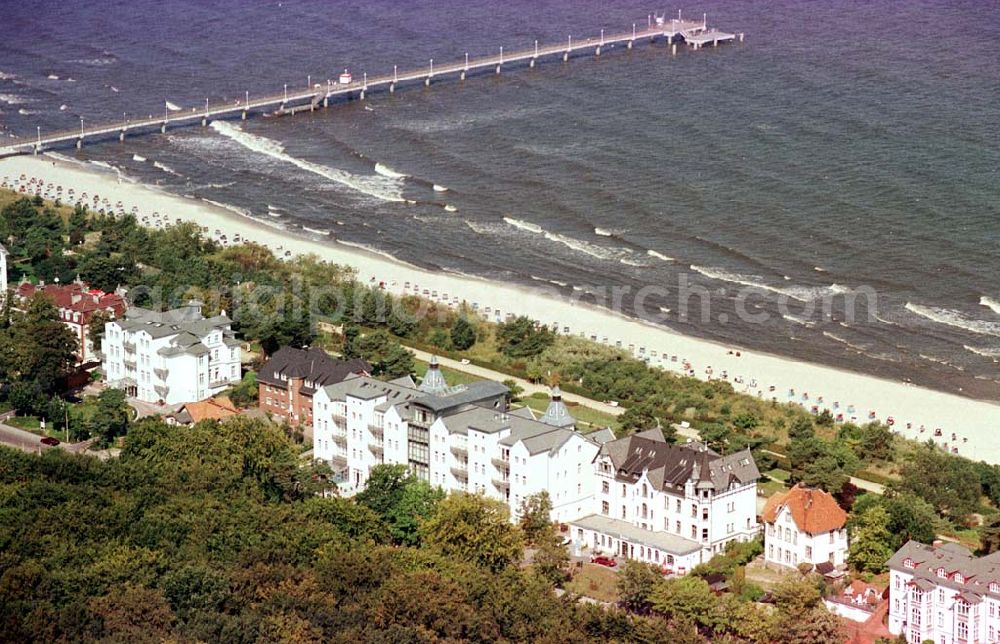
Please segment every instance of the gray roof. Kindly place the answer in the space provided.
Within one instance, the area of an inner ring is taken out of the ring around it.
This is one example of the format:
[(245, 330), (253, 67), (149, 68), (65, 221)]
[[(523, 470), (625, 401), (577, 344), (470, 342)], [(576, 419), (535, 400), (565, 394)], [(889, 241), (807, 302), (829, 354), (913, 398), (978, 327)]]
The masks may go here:
[(634, 484), (646, 471), (651, 484), (658, 489), (674, 492), (682, 491), (688, 480), (694, 480), (698, 487), (725, 490), (734, 481), (741, 485), (760, 479), (760, 473), (749, 450), (744, 450), (724, 457), (709, 449), (703, 443), (695, 442), (679, 445), (667, 444), (658, 428), (617, 440), (606, 442), (602, 447), (599, 456), (607, 454), (616, 470), (616, 479)]
[(225, 314), (206, 319), (201, 316), (200, 303), (192, 303), (187, 306), (162, 312), (136, 307), (130, 307), (126, 312), (124, 317), (115, 321), (123, 329), (130, 332), (144, 331), (154, 338), (163, 338), (182, 332), (187, 332), (199, 337), (205, 336), (219, 328), (228, 329), (232, 322)]
[(347, 396), (368, 400), (385, 396), (389, 406), (410, 400), (420, 393), (414, 389), (391, 382), (381, 381), (371, 377), (352, 374), (346, 377), (343, 381), (322, 387), (331, 400), (345, 401)]
[(603, 428), (587, 435), (587, 437), (601, 445), (616, 439), (614, 432), (609, 428)]
[[(927, 590), (936, 585), (954, 590), (970, 603), (977, 603), (986, 595), (1000, 600), (1000, 593), (989, 593), (989, 583), (994, 582), (1000, 583), (1000, 551), (983, 557), (974, 557), (968, 549), (956, 543), (946, 543), (937, 547), (910, 540), (887, 561), (888, 568), (913, 575), (913, 583), (923, 590)], [(955, 581), (953, 574), (960, 572), (964, 579), (962, 584)], [(910, 558), (914, 564), (913, 568), (907, 568), (903, 563)], [(937, 571), (943, 567), (946, 577), (939, 577)]]
[(507, 395), (510, 390), (504, 385), (495, 381), (484, 380), (473, 382), (462, 388), (454, 388), (444, 395), (427, 394), (414, 400), (413, 404), (425, 407), (436, 413), (442, 413), (461, 406), (473, 404)]
[(556, 385), (552, 390), (550, 402), (543, 416), (540, 418), (541, 422), (558, 427), (571, 427), (575, 425), (575, 421), (562, 399), (561, 389)]
[(644, 545), (677, 556), (684, 556), (701, 550), (701, 545), (695, 541), (678, 536), (667, 532), (646, 530), (627, 522), (601, 515), (593, 514), (568, 522), (573, 526), (597, 531), (617, 539), (622, 539), (633, 544)]

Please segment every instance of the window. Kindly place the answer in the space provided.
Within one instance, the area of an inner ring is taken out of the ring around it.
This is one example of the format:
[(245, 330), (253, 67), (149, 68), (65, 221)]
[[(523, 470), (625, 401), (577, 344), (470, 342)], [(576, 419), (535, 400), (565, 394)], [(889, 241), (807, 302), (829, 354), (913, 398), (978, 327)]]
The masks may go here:
[(805, 549), (805, 555), (806, 559), (811, 561), (812, 557), (812, 550), (811, 546), (806, 546)]
[(682, 530), (681, 522), (676, 520), (675, 525), (676, 526), (675, 533), (680, 534)]
[(609, 482), (605, 481), (603, 482), (602, 483), (602, 493), (607, 494), (609, 494), (610, 489), (610, 485)]
[(1000, 585), (996, 582), (990, 582), (989, 587), (989, 591), (995, 593), (1000, 593)]
[(621, 513), (622, 519), (626, 519), (627, 516), (626, 511), (626, 506), (623, 505), (621, 508)]
[(969, 607), (968, 603), (962, 601), (956, 602), (957, 614), (960, 616), (967, 616)]
[(679, 513), (682, 511), (682, 502), (679, 498), (676, 501), (676, 512)]
[(696, 527), (692, 525), (691, 528), (691, 538), (693, 539), (697, 539), (697, 531)]
[(940, 578), (946, 578), (946, 573), (944, 569), (940, 567), (939, 567), (936, 572), (937, 576)]
[(609, 504), (607, 501), (603, 501), (602, 504), (602, 514), (607, 515), (609, 514)]
[(833, 531), (832, 530), (829, 534), (829, 543), (832, 544), (834, 543), (835, 537), (835, 532)]
[(621, 489), (621, 497), (624, 498), (626, 497), (626, 485), (624, 484), (622, 484)]
[(964, 621), (958, 621), (957, 626), (956, 633), (959, 640), (963, 641), (968, 639), (968, 623)]
[(964, 578), (962, 574), (960, 573), (956, 573), (954, 577), (955, 582), (960, 584), (964, 582)]

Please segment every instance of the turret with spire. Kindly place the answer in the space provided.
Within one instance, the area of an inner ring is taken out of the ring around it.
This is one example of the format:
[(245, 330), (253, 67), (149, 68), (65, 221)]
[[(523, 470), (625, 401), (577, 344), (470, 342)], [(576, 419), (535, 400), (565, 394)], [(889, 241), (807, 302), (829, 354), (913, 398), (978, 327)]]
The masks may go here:
[(564, 428), (571, 428), (575, 426), (575, 420), (562, 400), (561, 389), (557, 385), (552, 388), (550, 402), (543, 416), (539, 419), (541, 422), (552, 426)]
[(425, 393), (434, 394), (444, 394), (448, 389), (448, 385), (440, 369), (436, 355), (432, 355), (425, 375), (421, 382), (419, 389)]

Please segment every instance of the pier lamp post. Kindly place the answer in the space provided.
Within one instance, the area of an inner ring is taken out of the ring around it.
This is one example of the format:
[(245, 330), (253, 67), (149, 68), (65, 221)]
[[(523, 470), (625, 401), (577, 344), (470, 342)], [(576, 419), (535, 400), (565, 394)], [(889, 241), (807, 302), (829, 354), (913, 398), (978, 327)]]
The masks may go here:
[(312, 88), (311, 79), (311, 75), (307, 75), (307, 89), (311, 89)]
[(81, 116), (80, 119), (81, 135), (81, 139), (85, 138), (84, 137), (84, 117)]
[(501, 65), (503, 62), (503, 46), (500, 46), (499, 51), (499, 61)]
[(397, 75), (397, 65), (393, 65), (393, 82), (394, 84), (398, 82)]
[(363, 89), (367, 89), (367, 71), (363, 72)]
[(468, 71), (469, 63), (469, 54), (467, 51), (465, 54), (465, 70)]
[(538, 56), (538, 40), (535, 40), (534, 43), (534, 57), (537, 58)]
[(599, 44), (603, 47), (604, 43), (604, 34), (605, 30), (602, 28), (600, 31), (600, 40)]
[(430, 59), (429, 64), (429, 75), (432, 76), (433, 76), (433, 59)]
[(288, 83), (284, 84), (283, 95), (283, 103), (287, 103), (288, 98), (287, 97), (287, 84)]
[(246, 91), (245, 92), (245, 109), (249, 110), (249, 94), (248, 90)]
[(36, 126), (37, 134), (37, 146), (40, 151), (41, 148), (40, 127), (41, 126)]

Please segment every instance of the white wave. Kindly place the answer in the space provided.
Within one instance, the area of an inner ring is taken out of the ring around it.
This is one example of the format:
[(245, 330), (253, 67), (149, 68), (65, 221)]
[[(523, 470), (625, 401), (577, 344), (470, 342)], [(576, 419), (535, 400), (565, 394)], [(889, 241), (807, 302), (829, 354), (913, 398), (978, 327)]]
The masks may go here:
[(9, 105), (15, 105), (26, 104), (31, 102), (29, 98), (16, 94), (12, 94), (0, 93), (0, 101)]
[(612, 232), (605, 229), (598, 227), (594, 227), (594, 233), (599, 236), (609, 237), (613, 235)]
[(865, 353), (865, 348), (861, 346), (856, 345), (845, 339), (828, 332), (824, 331), (822, 335), (828, 338), (837, 342), (845, 345), (852, 349), (861, 353)]
[(373, 247), (361, 243), (353, 242), (341, 239), (337, 239), (336, 242), (346, 246), (355, 248), (378, 255), (382, 257), (396, 262), (400, 261), (396, 257), (389, 253)]
[(251, 218), (253, 217), (252, 213), (248, 210), (229, 204), (212, 200), (207, 198), (202, 198), (202, 201), (237, 214), (244, 217)]
[(47, 77), (47, 79), (52, 80), (60, 80), (60, 77), (57, 75), (53, 74), (49, 74)]
[(82, 161), (73, 157), (67, 156), (56, 152), (51, 151), (44, 153), (45, 156), (59, 161), (65, 163), (70, 163), (75, 165), (84, 166), (88, 165), (86, 161)]
[(117, 176), (119, 180), (127, 180), (131, 182), (135, 182), (133, 180), (129, 179), (123, 174), (122, 170), (115, 166), (105, 162), (97, 160), (93, 160), (88, 163), (107, 170), (113, 171)]
[(562, 244), (571, 249), (596, 258), (604, 260), (614, 259), (614, 253), (603, 247), (560, 234), (548, 232), (544, 232), (545, 238), (551, 241)]
[(119, 89), (118, 88), (114, 86), (110, 86), (111, 91), (115, 93), (119, 93)]
[(654, 258), (669, 262), (675, 261), (674, 259), (668, 256), (662, 254), (654, 250), (649, 249), (651, 250), (647, 250), (647, 255)]
[(444, 206), (444, 210), (448, 212), (456, 212), (457, 210), (458, 209), (454, 206), (449, 204)]
[(6, 72), (0, 71), (0, 80), (13, 80), (17, 78), (15, 74)]
[(181, 176), (180, 174), (167, 165), (157, 161), (153, 161), (153, 166), (169, 174), (177, 176)]
[(34, 110), (30, 110), (23, 108), (18, 109), (18, 111), (19, 115), (33, 115), (38, 113), (38, 112)]
[(735, 273), (718, 268), (690, 265), (691, 269), (709, 278), (738, 284), (752, 288), (765, 290), (803, 302), (807, 302), (846, 292), (845, 288), (836, 284), (826, 287), (778, 287), (767, 284), (760, 276)]
[(979, 303), (981, 305), (989, 308), (996, 313), (1000, 315), (1000, 301), (987, 296), (981, 296)]
[(995, 362), (997, 358), (1000, 358), (1000, 347), (992, 347), (978, 348), (967, 345), (963, 345), (963, 348), (972, 353), (985, 357), (993, 358)]
[(165, 101), (165, 106), (168, 110), (173, 111), (181, 111), (183, 108), (169, 101)]
[(380, 163), (376, 163), (374, 169), (377, 174), (387, 177), (392, 178), (406, 178), (408, 175), (400, 173), (385, 165)]
[(296, 166), (308, 172), (318, 175), (362, 193), (385, 201), (400, 202), (404, 201), (401, 192), (401, 183), (398, 179), (375, 177), (365, 177), (300, 159), (287, 154), (281, 144), (268, 138), (248, 133), (229, 123), (221, 121), (213, 121), (210, 126), (220, 134), (234, 141), (247, 149)]
[(64, 111), (69, 107), (65, 104), (62, 104), (59, 108), (60, 111)]
[(315, 229), (303, 226), (303, 230), (316, 234), (325, 236), (331, 234), (331, 231), (326, 229)]
[(658, 307), (661, 312), (665, 314), (669, 314), (671, 311), (671, 309), (667, 307), (661, 307), (663, 306), (659, 307)]
[(637, 267), (644, 267), (648, 266), (647, 264), (634, 260), (626, 258), (620, 258), (619, 261), (623, 264), (628, 266)]
[(530, 279), (537, 281), (551, 284), (562, 287), (567, 287), (568, 283), (562, 281), (540, 277), (534, 275), (530, 275)]
[(444, 192), (448, 191), (448, 188), (444, 186), (437, 184), (433, 184), (433, 190), (436, 192)]
[(72, 63), (93, 66), (99, 66), (110, 65), (116, 63), (118, 59), (108, 56), (110, 57), (103, 57), (88, 59), (73, 59), (66, 62)]
[(473, 221), (465, 220), (464, 223), (474, 232), (481, 235), (486, 235), (493, 232), (486, 227)]
[(781, 317), (787, 321), (800, 325), (810, 327), (814, 326), (814, 322), (808, 319), (788, 314), (782, 314)]
[(148, 159), (137, 154), (133, 154), (132, 160), (139, 162), (144, 162)]
[(543, 228), (533, 223), (505, 216), (503, 218), (506, 223), (519, 229), (538, 234), (544, 234), (545, 232)]
[(969, 318), (956, 311), (920, 305), (907, 302), (905, 308), (909, 311), (919, 316), (940, 324), (957, 328), (977, 334), (987, 335), (1000, 337), (1000, 323), (995, 323)]
[(816, 265), (813, 269), (814, 271), (819, 272), (828, 272), (824, 268), (817, 266)]

